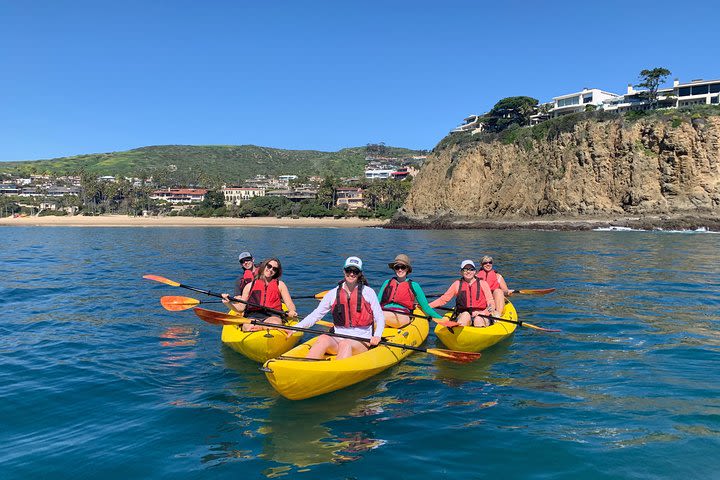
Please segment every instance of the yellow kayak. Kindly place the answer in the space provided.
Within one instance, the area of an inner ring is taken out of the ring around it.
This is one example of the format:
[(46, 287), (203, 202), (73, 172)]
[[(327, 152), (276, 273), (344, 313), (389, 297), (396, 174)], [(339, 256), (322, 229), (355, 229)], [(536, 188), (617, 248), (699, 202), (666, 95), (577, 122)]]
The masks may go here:
[[(442, 342), (446, 346), (450, 349), (468, 352), (479, 352), (496, 344), (513, 334), (517, 327), (516, 324), (497, 321), (492, 325), (487, 327), (457, 326), (450, 329), (442, 325), (437, 325), (434, 330), (435, 334)], [(508, 300), (501, 316), (501, 317), (510, 320), (518, 320), (516, 309)]]
[[(324, 360), (306, 360), (305, 357), (311, 346), (318, 339), (315, 337), (289, 351), (282, 357), (268, 360), (262, 368), (273, 388), (283, 396), (291, 400), (302, 400), (344, 388), (367, 379), (387, 369), (412, 353), (412, 350), (380, 345), (365, 352), (342, 360), (336, 360), (334, 356), (328, 354)], [(410, 324), (400, 329), (386, 327), (382, 337), (389, 342), (413, 346), (418, 346), (424, 342), (429, 332), (429, 325), (426, 319), (416, 317)], [(423, 314), (418, 309), (414, 313)]]
[[(302, 332), (295, 332), (289, 337), (283, 332), (277, 329), (271, 328), (266, 328), (262, 330), (251, 332), (243, 332), (240, 325), (224, 325), (222, 331), (221, 340), (233, 350), (256, 362), (263, 363), (270, 359), (283, 354), (297, 345), (302, 337)], [(291, 321), (287, 325), (295, 325), (298, 321)], [(235, 315), (234, 310), (228, 313)], [(286, 309), (285, 304), (282, 309)]]

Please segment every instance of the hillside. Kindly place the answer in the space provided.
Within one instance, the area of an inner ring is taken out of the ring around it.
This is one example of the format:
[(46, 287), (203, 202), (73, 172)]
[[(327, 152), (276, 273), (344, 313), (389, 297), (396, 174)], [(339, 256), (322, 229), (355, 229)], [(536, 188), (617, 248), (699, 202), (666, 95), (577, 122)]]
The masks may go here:
[[(659, 215), (657, 225), (670, 218), (683, 219), (708, 219), (695, 222), (678, 221), (674, 224), (688, 227), (693, 225), (718, 227), (720, 211), (720, 119), (718, 108), (685, 112), (681, 111), (635, 116), (582, 115), (563, 117), (532, 127), (525, 127), (496, 137), (477, 135), (450, 136), (442, 141), (428, 158), (395, 222), (399, 226), (489, 226), (494, 223), (501, 228), (509, 224), (550, 219), (566, 220), (636, 218), (642, 226), (643, 219)], [(537, 228), (548, 228), (543, 222)]]
[[(359, 176), (363, 173), (367, 147), (346, 148), (336, 152), (327, 152), (308, 150), (287, 150), (249, 145), (235, 146), (195, 146), (169, 145), (145, 147), (127, 151), (82, 155), (45, 160), (0, 163), (0, 172), (17, 173), (44, 173), (56, 175), (76, 174), (82, 170), (98, 175), (118, 175), (131, 177), (150, 176), (161, 179), (168, 177), (179, 183), (188, 184), (211, 185), (219, 183), (236, 183), (259, 174), (272, 175), (290, 174), (309, 175)], [(400, 157), (419, 155), (420, 152), (403, 148), (385, 147), (384, 155)]]

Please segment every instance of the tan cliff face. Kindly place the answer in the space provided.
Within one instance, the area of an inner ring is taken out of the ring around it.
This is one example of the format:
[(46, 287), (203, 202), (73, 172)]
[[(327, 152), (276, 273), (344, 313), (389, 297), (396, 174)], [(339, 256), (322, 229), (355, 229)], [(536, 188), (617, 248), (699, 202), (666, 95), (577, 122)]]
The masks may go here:
[(523, 218), (557, 214), (579, 215), (660, 214), (686, 211), (720, 213), (720, 117), (709, 117), (672, 125), (670, 121), (645, 120), (623, 125), (622, 120), (601, 122), (589, 120), (578, 123), (572, 132), (561, 134), (553, 140), (535, 141), (526, 146), (475, 142), (461, 147), (455, 146), (434, 152), (422, 168), (399, 215), (412, 219), (424, 219), (442, 217), (480, 219)]

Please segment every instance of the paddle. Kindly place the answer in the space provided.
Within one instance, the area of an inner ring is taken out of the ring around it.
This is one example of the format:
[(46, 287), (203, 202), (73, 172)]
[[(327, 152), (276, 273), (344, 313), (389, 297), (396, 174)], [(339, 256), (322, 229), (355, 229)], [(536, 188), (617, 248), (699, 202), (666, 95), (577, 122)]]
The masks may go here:
[(409, 314), (402, 310), (395, 309), (391, 308), (387, 308), (383, 307), (382, 310), (394, 313), (405, 315), (412, 317), (416, 317), (431, 320), (439, 324), (447, 327), (451, 327), (460, 326), (460, 324), (454, 321), (444, 319), (439, 319), (432, 317), (424, 315), (418, 314), (413, 313)]
[[(249, 323), (262, 326), (269, 326), (286, 330), (298, 331), (315, 335), (321, 335), (323, 334), (335, 337), (367, 342), (367, 338), (358, 337), (336, 333), (322, 332), (310, 329), (287, 326), (278, 326), (274, 324), (270, 324), (257, 320), (244, 318), (205, 309), (196, 306), (193, 310), (201, 319), (211, 324), (234, 325)], [(381, 340), (380, 344), (385, 346), (422, 352), (434, 355), (461, 363), (468, 363), (476, 360), (481, 357), (481, 353), (469, 352), (462, 352), (442, 349), (418, 347), (390, 342), (385, 340)]]
[(324, 291), (313, 295), (309, 295), (299, 296), (293, 297), (296, 299), (314, 299), (321, 300), (327, 292), (328, 291)]
[[(502, 322), (515, 324), (521, 327), (527, 327), (529, 328), (547, 332), (562, 332), (558, 329), (550, 329), (538, 326), (530, 323), (517, 320), (504, 319), (504, 318), (488, 315), (478, 314), (478, 316)], [(435, 307), (436, 310), (455, 311), (455, 308), (439, 307)]]
[[(202, 301), (194, 298), (182, 296), (163, 296), (160, 300), (161, 305), (168, 311), (183, 311), (192, 308), (198, 304), (213, 303), (223, 303), (216, 301)], [(317, 323), (323, 326), (330, 327), (334, 326), (332, 323), (320, 320)]]
[[(518, 294), (539, 296), (544, 295), (555, 292), (557, 288), (547, 288), (543, 289), (523, 289), (515, 290), (507, 296), (518, 295)], [(425, 295), (428, 297), (438, 297), (442, 296), (445, 292), (441, 293), (433, 293)]]
[[(221, 294), (182, 284), (158, 275), (144, 275), (143, 278), (176, 287), (180, 287), (215, 297), (222, 298)], [(269, 308), (256, 303), (243, 300), (238, 297), (230, 296), (229, 299), (234, 302), (243, 303), (249, 306), (260, 308), (269, 313), (273, 313), (283, 318), (287, 318), (287, 313), (280, 310)]]

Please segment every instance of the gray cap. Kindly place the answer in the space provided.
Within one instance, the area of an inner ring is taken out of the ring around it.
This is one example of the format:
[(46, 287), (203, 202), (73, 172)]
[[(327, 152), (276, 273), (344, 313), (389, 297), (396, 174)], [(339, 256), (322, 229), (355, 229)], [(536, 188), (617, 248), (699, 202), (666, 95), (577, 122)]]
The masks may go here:
[(246, 251), (241, 253), (240, 254), (238, 258), (240, 262), (244, 261), (242, 260), (248, 258), (252, 259), (253, 257), (251, 253)]

